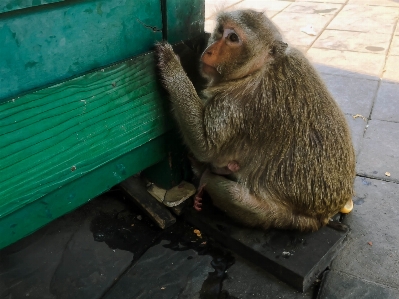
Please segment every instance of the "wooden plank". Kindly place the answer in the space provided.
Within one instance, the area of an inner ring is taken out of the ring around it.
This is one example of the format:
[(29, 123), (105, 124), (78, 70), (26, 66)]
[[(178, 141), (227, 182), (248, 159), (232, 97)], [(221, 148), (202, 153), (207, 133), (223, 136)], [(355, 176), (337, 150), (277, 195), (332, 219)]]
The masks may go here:
[(204, 32), (205, 6), (205, 2), (202, 0), (162, 0), (164, 25), (164, 38), (168, 40), (171, 43), (175, 43), (193, 38)]
[(2, 0), (0, 3), (0, 13), (1, 13), (22, 9), (52, 3), (64, 1), (66, 0)]
[[(156, 75), (154, 54), (151, 53), (50, 87), (0, 104), (0, 170), (2, 177), (0, 184), (0, 218), (44, 196), (89, 173), (104, 164), (138, 147), (168, 131), (172, 124), (169, 119), (168, 101), (160, 94), (158, 79)], [(93, 188), (93, 182), (88, 181), (86, 188)], [(144, 159), (153, 159), (149, 156)]]
[(143, 181), (138, 177), (130, 177), (124, 181), (119, 184), (131, 198), (134, 203), (140, 207), (161, 229), (165, 229), (165, 228), (170, 226), (176, 222), (175, 218), (169, 211), (165, 206), (160, 203), (152, 196), (148, 193), (145, 185)]
[(274, 276), (290, 285), (301, 292), (305, 292), (329, 265), (344, 245), (348, 232), (338, 231), (328, 227), (324, 227), (316, 232), (312, 233), (302, 233), (294, 231), (272, 229), (268, 230), (257, 229), (245, 227), (235, 222), (217, 209), (212, 206), (205, 200), (202, 212), (197, 212), (192, 208), (188, 208), (184, 213), (185, 219), (193, 225), (223, 245), (232, 250), (246, 259), (264, 269)]
[(108, 1), (69, 1), (40, 6), (30, 9), (22, 10), (17, 13), (0, 14), (0, 101), (16, 96), (24, 92), (46, 85), (53, 84), (70, 77), (82, 74), (93, 69), (102, 67), (148, 51), (153, 48), (154, 43), (162, 39), (162, 14), (159, 0), (133, 1), (110, 0)]
[(160, 136), (137, 148), (119, 157), (100, 166), (94, 170), (79, 178), (63, 185), (62, 188), (56, 189), (20, 209), (16, 210), (4, 217), (0, 218), (0, 249), (33, 232), (53, 220), (71, 211), (109, 189), (133, 174), (163, 159), (166, 155), (165, 146), (167, 141), (165, 136)]

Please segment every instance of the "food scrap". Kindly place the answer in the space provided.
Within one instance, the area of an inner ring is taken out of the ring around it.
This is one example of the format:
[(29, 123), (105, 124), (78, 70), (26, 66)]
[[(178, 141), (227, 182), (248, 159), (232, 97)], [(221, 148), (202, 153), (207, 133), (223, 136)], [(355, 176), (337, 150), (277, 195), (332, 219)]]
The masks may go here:
[(200, 230), (196, 229), (194, 229), (194, 233), (198, 236), (196, 237), (202, 238), (202, 236)]
[(389, 177), (391, 176), (390, 172), (385, 172), (385, 174), (388, 178)]
[(360, 117), (361, 118), (365, 121), (367, 122), (367, 118), (362, 115), (358, 114), (351, 116), (355, 119)]
[(372, 246), (374, 244), (370, 241), (366, 243), (369, 245)]

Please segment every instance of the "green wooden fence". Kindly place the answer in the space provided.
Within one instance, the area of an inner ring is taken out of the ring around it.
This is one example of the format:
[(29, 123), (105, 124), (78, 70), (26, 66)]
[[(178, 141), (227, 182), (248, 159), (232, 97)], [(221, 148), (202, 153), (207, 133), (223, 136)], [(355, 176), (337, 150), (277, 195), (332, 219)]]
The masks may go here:
[(8, 245), (62, 215), (81, 205), (132, 175), (157, 163), (169, 165), (170, 149), (170, 139), (176, 138), (169, 112), (168, 103), (159, 85), (156, 73), (156, 58), (152, 50), (155, 42), (167, 38), (171, 43), (192, 38), (203, 31), (204, 11), (204, 0), (154, 0), (140, 1), (110, 0), (106, 1), (74, 0), (21, 1), (5, 0), (0, 5), (0, 96), (0, 248)]

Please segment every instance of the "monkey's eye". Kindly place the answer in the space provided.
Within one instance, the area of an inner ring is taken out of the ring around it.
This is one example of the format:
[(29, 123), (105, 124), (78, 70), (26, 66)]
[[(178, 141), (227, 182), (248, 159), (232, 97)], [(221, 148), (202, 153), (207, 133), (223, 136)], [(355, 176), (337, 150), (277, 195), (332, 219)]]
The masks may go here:
[(237, 33), (232, 29), (225, 29), (223, 35), (223, 36), (226, 40), (226, 41), (232, 45), (237, 45), (237, 46), (241, 44), (241, 40)]
[(227, 37), (228, 40), (234, 43), (235, 43), (239, 42), (239, 38), (237, 34), (235, 33), (230, 33)]

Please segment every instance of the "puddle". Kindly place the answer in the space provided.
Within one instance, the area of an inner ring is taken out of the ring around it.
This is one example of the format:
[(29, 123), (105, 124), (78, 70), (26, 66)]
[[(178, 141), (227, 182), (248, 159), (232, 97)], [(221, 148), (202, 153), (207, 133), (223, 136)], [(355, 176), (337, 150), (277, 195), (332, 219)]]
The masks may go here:
[[(147, 249), (165, 240), (170, 242), (164, 246), (165, 250), (182, 251), (191, 249), (195, 251), (200, 255), (208, 255), (212, 257), (211, 265), (214, 271), (208, 273), (208, 276), (203, 283), (199, 295), (199, 299), (238, 299), (224, 290), (222, 292), (223, 282), (227, 277), (226, 271), (236, 262), (230, 252), (213, 245), (211, 240), (204, 236), (198, 237), (194, 232), (194, 227), (179, 219), (174, 225), (164, 230), (162, 230), (155, 226), (148, 217), (135, 210), (135, 206), (131, 209), (127, 209), (106, 213), (101, 213), (92, 220), (90, 228), (95, 241), (104, 242), (113, 250), (117, 249), (129, 251), (134, 253), (133, 262), (137, 261)], [(183, 273), (180, 275), (187, 275), (187, 273)], [(194, 258), (189, 256), (187, 259)]]
[(329, 8), (331, 9), (326, 9), (316, 10), (315, 8), (314, 13), (324, 14), (332, 12), (338, 9), (334, 8)]
[(376, 52), (377, 51), (384, 51), (385, 49), (386, 48), (375, 46), (368, 46), (366, 47), (365, 48), (365, 49)]

